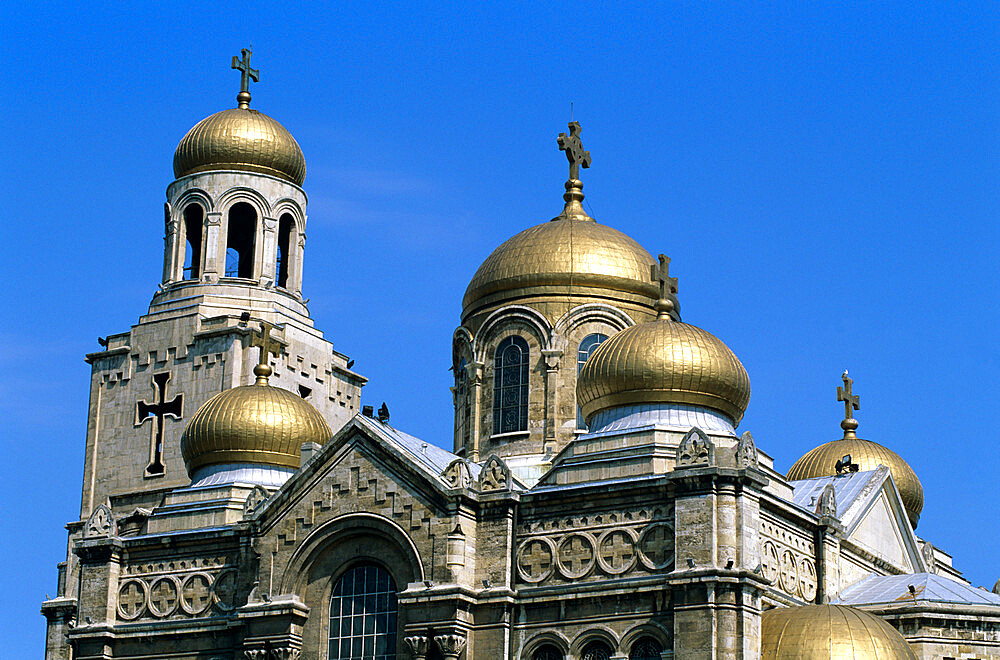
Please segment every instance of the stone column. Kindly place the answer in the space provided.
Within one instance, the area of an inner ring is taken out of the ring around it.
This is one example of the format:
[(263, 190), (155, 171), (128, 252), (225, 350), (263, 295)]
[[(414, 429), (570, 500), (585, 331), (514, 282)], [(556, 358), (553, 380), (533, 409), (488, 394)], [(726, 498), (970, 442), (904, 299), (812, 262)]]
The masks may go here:
[(179, 236), (180, 220), (172, 217), (170, 204), (165, 203), (165, 221), (164, 254), (162, 281), (164, 285), (180, 279), (178, 272), (183, 269), (183, 259), (178, 257), (178, 252), (183, 255), (183, 246)]
[(303, 260), (306, 237), (304, 231), (296, 231), (297, 240), (294, 245), (289, 245), (289, 251), (296, 249), (295, 257), (290, 264), (289, 276), (291, 280), (288, 287), (297, 296), (301, 298), (301, 294), (303, 279)]
[(277, 240), (278, 220), (274, 218), (264, 217), (262, 221), (263, 230), (262, 235), (262, 245), (260, 251), (260, 266), (257, 279), (261, 285), (265, 286), (276, 283), (277, 274), (276, 272)]
[(205, 255), (204, 268), (201, 278), (204, 282), (217, 283), (221, 275), (220, 268), (220, 260), (224, 267), (225, 247), (222, 243), (221, 229), (222, 221), (222, 214), (218, 212), (207, 212), (205, 218), (203, 242)]
[(466, 637), (454, 634), (448, 634), (446, 635), (439, 635), (434, 637), (434, 642), (441, 654), (444, 660), (457, 660), (466, 648)]
[(46, 637), (45, 660), (71, 660), (72, 656), (71, 648), (67, 641), (66, 636), (75, 622), (77, 611), (76, 600), (71, 598), (59, 597), (43, 602), (41, 610), (47, 621)]
[(558, 410), (559, 371), (560, 361), (563, 354), (563, 349), (543, 349), (541, 352), (545, 361), (546, 370), (545, 377), (545, 417), (544, 438), (545, 448), (550, 451), (546, 454), (553, 457), (557, 450), (558, 433), (560, 422)]
[(482, 423), (481, 424), (482, 388), (483, 374), (485, 365), (481, 362), (472, 362), (466, 366), (470, 381), (471, 409), (470, 413), (472, 428), (470, 433), (471, 444), (467, 458), (475, 463), (480, 460), (479, 451)]
[(121, 541), (114, 537), (85, 538), (76, 543), (74, 551), (80, 559), (79, 600), (79, 617), (78, 626), (106, 624), (113, 624), (117, 617), (117, 604), (121, 558), (123, 547)]

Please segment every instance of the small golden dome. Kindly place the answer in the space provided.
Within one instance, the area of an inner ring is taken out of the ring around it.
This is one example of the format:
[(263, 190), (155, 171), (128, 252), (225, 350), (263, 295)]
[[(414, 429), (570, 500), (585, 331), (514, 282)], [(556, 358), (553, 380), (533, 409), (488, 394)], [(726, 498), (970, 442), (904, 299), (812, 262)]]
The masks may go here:
[(481, 302), (488, 304), (534, 295), (559, 295), (601, 293), (612, 297), (623, 292), (647, 298), (650, 304), (659, 297), (657, 284), (651, 279), (651, 267), (658, 262), (640, 245), (624, 234), (584, 216), (568, 217), (561, 215), (555, 219), (523, 230), (499, 246), (481, 265), (470, 282), (463, 300), (463, 315), (467, 315)]
[(660, 319), (630, 326), (602, 343), (586, 362), (578, 377), (577, 400), (585, 418), (589, 420), (596, 412), (618, 406), (634, 404), (667, 403), (700, 405), (721, 411), (738, 424), (746, 409), (750, 396), (750, 382), (746, 370), (732, 351), (720, 340), (705, 330), (668, 318), (661, 310)]
[(173, 165), (176, 178), (199, 172), (214, 170), (229, 170), (248, 171), (276, 176), (301, 186), (304, 181), (306, 170), (305, 161), (301, 148), (288, 130), (271, 117), (247, 107), (238, 107), (216, 113), (200, 121), (182, 138), (175, 151)]
[(924, 501), (922, 486), (916, 474), (906, 461), (893, 451), (877, 443), (857, 437), (848, 437), (826, 443), (813, 449), (800, 458), (787, 473), (788, 480), (793, 481), (836, 475), (836, 462), (846, 455), (850, 455), (853, 463), (857, 464), (862, 471), (873, 470), (880, 464), (888, 467), (900, 494), (901, 499), (912, 525), (916, 528)]
[(206, 465), (241, 463), (252, 463), (295, 468), (300, 466), (301, 445), (307, 442), (326, 443), (333, 435), (332, 430), (319, 412), (305, 400), (289, 391), (267, 385), (266, 378), (258, 378), (258, 384), (237, 387), (217, 394), (204, 403), (188, 424), (181, 438), (181, 451), (189, 474)]
[(889, 624), (875, 615), (851, 607), (827, 604), (776, 608), (764, 611), (761, 616), (761, 660), (828, 660), (835, 658), (858, 660), (917, 660), (915, 655), (902, 635)]

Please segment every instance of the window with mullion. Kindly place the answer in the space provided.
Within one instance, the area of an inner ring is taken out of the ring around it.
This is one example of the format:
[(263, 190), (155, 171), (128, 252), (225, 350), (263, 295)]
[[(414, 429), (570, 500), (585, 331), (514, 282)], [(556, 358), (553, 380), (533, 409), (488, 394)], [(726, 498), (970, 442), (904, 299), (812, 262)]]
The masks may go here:
[(497, 434), (527, 430), (529, 349), (524, 339), (517, 336), (512, 336), (503, 340), (496, 349), (494, 364), (494, 392), (493, 433)]
[(328, 660), (396, 660), (396, 626), (397, 608), (396, 589), (392, 577), (381, 567), (369, 564), (352, 568), (339, 579), (331, 594)]

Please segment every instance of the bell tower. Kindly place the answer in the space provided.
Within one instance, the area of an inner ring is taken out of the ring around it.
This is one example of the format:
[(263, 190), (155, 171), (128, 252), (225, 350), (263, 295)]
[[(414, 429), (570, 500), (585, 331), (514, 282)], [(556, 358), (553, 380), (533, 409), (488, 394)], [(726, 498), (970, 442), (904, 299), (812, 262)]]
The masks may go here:
[(109, 503), (117, 516), (156, 506), (163, 493), (190, 482), (180, 452), (180, 437), (191, 416), (214, 394), (253, 382), (252, 332), (263, 322), (272, 326), (278, 348), (269, 358), (273, 374), (270, 383), (307, 399), (335, 431), (360, 409), (360, 391), (367, 379), (349, 369), (353, 363), (315, 328), (302, 294), (308, 196), (303, 189), (306, 169), (303, 152), (289, 131), (276, 120), (251, 107), (250, 85), (261, 80), (259, 70), (252, 68), (249, 48), (231, 62), (242, 78), (236, 107), (213, 114), (196, 124), (178, 144), (173, 161), (175, 179), (166, 190), (163, 273), (147, 312), (127, 331), (101, 339), (101, 350), (85, 356), (92, 370), (81, 523), (100, 505)]

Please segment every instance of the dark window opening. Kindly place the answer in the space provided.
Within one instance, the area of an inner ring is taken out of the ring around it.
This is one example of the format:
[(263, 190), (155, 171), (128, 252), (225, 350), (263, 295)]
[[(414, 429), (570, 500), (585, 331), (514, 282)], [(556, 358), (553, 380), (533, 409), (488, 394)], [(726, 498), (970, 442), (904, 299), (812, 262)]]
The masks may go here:
[(455, 402), (457, 425), (457, 436), (460, 443), (464, 446), (468, 440), (469, 412), (469, 407), (467, 388), (467, 371), (465, 359), (463, 357), (456, 372)]
[(535, 651), (532, 655), (532, 660), (563, 660), (563, 653), (556, 647), (550, 644), (546, 644)]
[(643, 637), (632, 645), (629, 655), (629, 660), (660, 660), (663, 649), (662, 645), (657, 641), (650, 637)]
[[(586, 362), (599, 345), (607, 339), (607, 335), (597, 333), (586, 336), (580, 343), (578, 349), (578, 375)], [(577, 429), (586, 430), (587, 428), (581, 409), (577, 406)]]
[(527, 430), (529, 349), (524, 339), (517, 336), (512, 336), (503, 340), (496, 349), (494, 367), (493, 433), (497, 434)]
[(276, 265), (276, 285), (287, 289), (288, 282), (290, 255), (291, 238), (294, 222), (290, 214), (283, 214), (279, 220), (278, 235), (278, 243)]
[(396, 660), (397, 595), (394, 581), (387, 571), (375, 565), (360, 565), (346, 572), (335, 585), (331, 597), (328, 660)]
[(244, 202), (233, 205), (229, 212), (225, 269), (225, 276), (252, 279), (254, 272), (254, 253), (257, 216), (252, 206)]
[(202, 232), (204, 215), (202, 207), (197, 204), (190, 204), (185, 209), (183, 213), (186, 243), (183, 270), (183, 279), (198, 279), (200, 275)]
[(312, 389), (308, 387), (303, 385), (299, 385), (298, 388), (301, 398), (306, 399), (311, 395)]
[(611, 649), (607, 644), (601, 641), (594, 641), (587, 644), (583, 649), (581, 656), (581, 660), (610, 660), (611, 656)]

